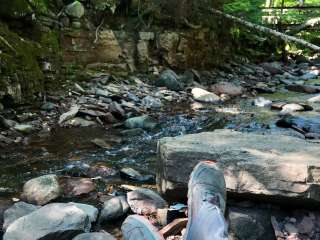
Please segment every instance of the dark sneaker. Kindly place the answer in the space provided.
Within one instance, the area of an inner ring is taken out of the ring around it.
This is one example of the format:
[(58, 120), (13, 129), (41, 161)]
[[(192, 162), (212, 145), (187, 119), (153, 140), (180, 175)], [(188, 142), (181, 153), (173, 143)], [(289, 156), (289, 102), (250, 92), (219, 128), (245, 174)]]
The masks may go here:
[(216, 163), (211, 161), (203, 161), (196, 166), (191, 174), (188, 187), (188, 221), (187, 230), (184, 239), (189, 240), (214, 240), (227, 239), (227, 225), (224, 218), (224, 214), (226, 205), (226, 186), (223, 172), (218, 168)]
[(121, 229), (123, 234), (123, 239), (126, 240), (165, 240), (162, 236), (158, 231), (145, 217), (137, 215), (130, 215), (132, 216), (128, 216), (122, 225)]

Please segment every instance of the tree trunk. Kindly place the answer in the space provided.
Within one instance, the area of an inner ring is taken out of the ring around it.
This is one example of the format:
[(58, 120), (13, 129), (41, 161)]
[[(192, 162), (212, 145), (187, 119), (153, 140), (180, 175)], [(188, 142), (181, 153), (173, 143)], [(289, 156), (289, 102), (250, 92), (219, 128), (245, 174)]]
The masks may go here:
[(320, 25), (320, 17), (316, 17), (318, 18), (314, 18), (310, 19), (304, 23), (298, 26), (297, 26), (288, 32), (291, 34), (296, 34), (310, 27), (314, 27)]
[(247, 27), (266, 34), (272, 35), (285, 41), (286, 42), (292, 42), (300, 45), (310, 49), (317, 52), (320, 52), (320, 47), (301, 39), (294, 37), (266, 27), (255, 24), (234, 16), (224, 13), (221, 11), (215, 9), (211, 9), (212, 14), (216, 14), (228, 19), (245, 26)]

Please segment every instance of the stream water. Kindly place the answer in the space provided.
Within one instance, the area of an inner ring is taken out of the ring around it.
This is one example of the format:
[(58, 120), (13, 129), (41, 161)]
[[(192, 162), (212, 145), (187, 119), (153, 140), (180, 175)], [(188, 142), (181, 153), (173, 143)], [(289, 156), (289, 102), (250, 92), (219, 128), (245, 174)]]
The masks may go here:
[[(52, 173), (59, 173), (64, 169), (66, 165), (76, 162), (81, 162), (91, 165), (99, 162), (103, 162), (112, 167), (117, 168), (125, 167), (129, 166), (142, 172), (155, 175), (156, 148), (157, 140), (164, 137), (169, 137), (176, 136), (204, 131), (210, 131), (220, 128), (233, 128), (250, 131), (270, 131), (270, 129), (280, 131), (281, 129), (276, 128), (274, 123), (277, 118), (277, 111), (271, 111), (267, 108), (259, 108), (252, 106), (252, 99), (241, 100), (218, 106), (207, 105), (203, 110), (194, 111), (189, 103), (180, 104), (172, 106), (168, 105), (163, 112), (155, 113), (153, 115), (157, 120), (159, 124), (155, 130), (135, 136), (126, 137), (121, 135), (122, 127), (107, 129), (99, 127), (81, 128), (64, 128), (56, 127), (50, 132), (33, 136), (29, 139), (27, 144), (16, 145), (0, 150), (0, 159), (2, 166), (0, 170), (1, 177), (0, 182), (0, 190), (2, 195), (7, 195), (11, 196), (19, 193), (23, 182), (31, 178), (41, 175)], [(111, 148), (107, 150), (99, 148), (90, 142), (96, 138), (105, 138), (112, 144)]]

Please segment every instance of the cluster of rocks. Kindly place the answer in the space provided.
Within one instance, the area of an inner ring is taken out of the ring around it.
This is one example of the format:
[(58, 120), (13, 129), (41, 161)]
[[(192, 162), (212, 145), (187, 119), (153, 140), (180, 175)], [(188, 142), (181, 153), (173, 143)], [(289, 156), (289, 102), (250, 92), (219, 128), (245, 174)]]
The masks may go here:
[[(166, 225), (171, 222), (174, 217), (181, 215), (181, 207), (169, 208), (168, 203), (158, 194), (154, 191), (146, 188), (137, 187), (133, 190), (126, 193), (114, 195), (100, 192), (98, 196), (99, 201), (94, 206), (77, 202), (73, 202), (63, 203), (58, 201), (63, 196), (74, 199), (89, 193), (95, 191), (95, 185), (91, 179), (77, 178), (60, 179), (55, 175), (46, 175), (29, 180), (24, 184), (21, 199), (13, 199), (16, 203), (3, 212), (3, 222), (2, 231), (4, 232), (3, 239), (8, 240), (24, 239), (29, 240), (44, 239), (73, 239), (77, 240), (82, 239), (100, 239), (107, 240), (116, 239), (111, 235), (105, 231), (95, 232), (89, 232), (99, 228), (99, 224), (103, 222), (111, 222), (125, 217), (130, 213), (136, 214), (146, 217), (146, 221), (150, 220), (158, 229), (165, 226), (166, 228), (163, 232), (163, 236), (169, 236), (171, 227)], [(123, 174), (128, 173), (129, 169), (125, 169)]]
[[(123, 124), (128, 130), (124, 130), (124, 135), (137, 133), (143, 130), (153, 130), (157, 125), (156, 119), (151, 115), (157, 115), (161, 112), (165, 112), (165, 106), (169, 106), (173, 103), (197, 101), (203, 103), (220, 103), (233, 97), (241, 95), (244, 91), (243, 87), (227, 82), (219, 83), (211, 85), (212, 91), (207, 87), (200, 85), (200, 78), (199, 73), (194, 70), (179, 76), (172, 70), (164, 70), (160, 75), (156, 75), (143, 81), (136, 77), (132, 77), (127, 80), (121, 80), (121, 83), (113, 83), (119, 80), (112, 76), (105, 74), (96, 74), (92, 76), (90, 81), (82, 84), (74, 84), (66, 96), (61, 99), (54, 96), (47, 96), (46, 101), (37, 109), (29, 108), (18, 110), (23, 113), (17, 113), (17, 111), (12, 109), (5, 109), (0, 117), (0, 127), (2, 130), (0, 134), (0, 144), (4, 146), (15, 143), (27, 142), (27, 137), (31, 134), (37, 133), (40, 135), (47, 135), (57, 124), (63, 127), (86, 127), (99, 126), (108, 128), (113, 125)], [(107, 149), (107, 144), (98, 140), (93, 143)]]
[(290, 217), (280, 218), (280, 219), (273, 216), (271, 218), (272, 225), (274, 229), (275, 235), (277, 239), (286, 239), (301, 240), (318, 239), (320, 235), (320, 228), (318, 223), (319, 215), (312, 212), (300, 211), (296, 211), (295, 217)]

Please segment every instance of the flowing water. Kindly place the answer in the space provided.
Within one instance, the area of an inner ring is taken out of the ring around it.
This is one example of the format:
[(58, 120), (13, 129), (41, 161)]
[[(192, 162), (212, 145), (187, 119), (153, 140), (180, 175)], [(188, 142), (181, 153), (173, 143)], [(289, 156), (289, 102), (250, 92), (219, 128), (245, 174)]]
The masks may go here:
[[(29, 139), (27, 144), (16, 145), (0, 150), (0, 161), (2, 166), (0, 169), (0, 193), (5, 196), (10, 196), (20, 193), (22, 184), (28, 179), (45, 174), (54, 173), (60, 174), (66, 165), (76, 162), (80, 162), (91, 165), (102, 162), (117, 169), (124, 167), (129, 166), (143, 173), (151, 174), (155, 174), (156, 148), (157, 140), (164, 137), (169, 137), (205, 131), (212, 131), (219, 128), (230, 128), (248, 131), (283, 131), (275, 126), (275, 122), (277, 118), (277, 111), (271, 111), (267, 108), (259, 108), (252, 106), (252, 99), (244, 99), (219, 106), (207, 105), (204, 110), (194, 111), (189, 103), (180, 104), (172, 106), (166, 106), (164, 111), (157, 113), (151, 113), (158, 123), (158, 127), (152, 131), (144, 131), (143, 134), (131, 137), (126, 137), (121, 135), (122, 127), (106, 129), (101, 127), (87, 128), (64, 128), (56, 127), (49, 133), (33, 136)], [(108, 139), (111, 144), (111, 148), (107, 150), (99, 148), (90, 142), (96, 138)], [(280, 95), (276, 93), (272, 95), (266, 95), (264, 97), (281, 100)], [(298, 94), (299, 99), (302, 97)], [(293, 97), (297, 97), (296, 93)]]

